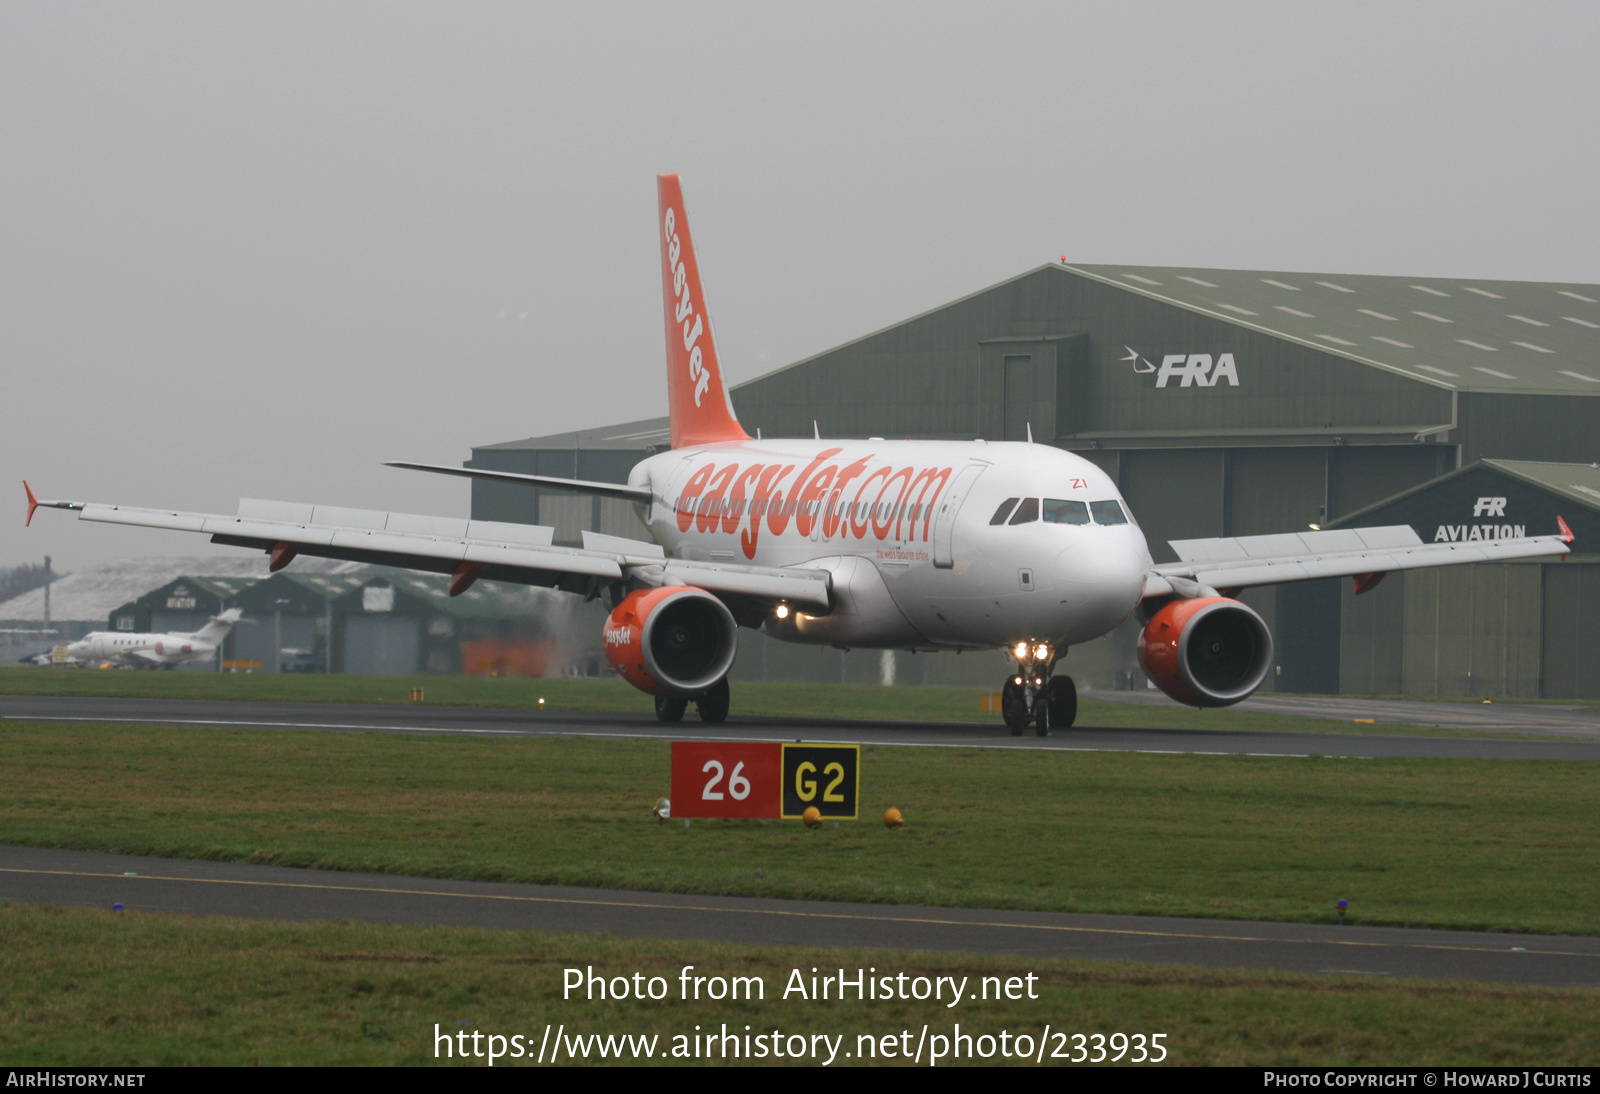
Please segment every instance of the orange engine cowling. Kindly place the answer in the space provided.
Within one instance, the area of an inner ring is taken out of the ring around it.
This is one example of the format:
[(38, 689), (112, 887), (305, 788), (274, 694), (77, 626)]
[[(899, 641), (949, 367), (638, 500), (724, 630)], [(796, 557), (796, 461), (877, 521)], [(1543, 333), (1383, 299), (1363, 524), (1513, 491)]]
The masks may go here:
[(704, 591), (684, 585), (634, 591), (609, 614), (603, 634), (605, 652), (609, 661), (630, 684), (650, 694), (689, 697), (701, 695), (725, 676), (735, 660), (737, 645), (737, 625), (730, 611), (719, 599)]
[(1237, 703), (1253, 694), (1265, 680), (1274, 659), (1271, 634), (1259, 615), (1243, 603), (1224, 597), (1206, 597), (1171, 601), (1153, 615), (1138, 638), (1138, 662), (1151, 681), (1167, 695), (1183, 703), (1198, 707), (1219, 707)]

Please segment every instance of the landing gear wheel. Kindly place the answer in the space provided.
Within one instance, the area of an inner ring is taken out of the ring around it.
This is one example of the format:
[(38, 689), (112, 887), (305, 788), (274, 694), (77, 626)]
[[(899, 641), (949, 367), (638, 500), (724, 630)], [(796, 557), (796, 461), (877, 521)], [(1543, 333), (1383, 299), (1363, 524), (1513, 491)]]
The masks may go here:
[(1021, 736), (1024, 728), (1030, 719), (1023, 687), (1012, 678), (1008, 678), (1002, 692), (1001, 705), (1003, 719), (1013, 736)]
[(1035, 732), (1037, 737), (1048, 737), (1054, 721), (1045, 693), (1042, 691), (1036, 695), (1034, 709)]
[(1073, 680), (1066, 676), (1055, 676), (1048, 682), (1041, 706), (1042, 711), (1047, 709), (1049, 722), (1052, 727), (1064, 729), (1073, 726), (1077, 712), (1077, 694)]
[(666, 723), (676, 723), (682, 720), (686, 711), (688, 700), (682, 697), (670, 696), (655, 696), (655, 711), (658, 721)]
[(730, 698), (730, 690), (727, 680), (724, 678), (695, 700), (698, 713), (702, 721), (709, 724), (719, 724), (725, 721), (728, 713)]

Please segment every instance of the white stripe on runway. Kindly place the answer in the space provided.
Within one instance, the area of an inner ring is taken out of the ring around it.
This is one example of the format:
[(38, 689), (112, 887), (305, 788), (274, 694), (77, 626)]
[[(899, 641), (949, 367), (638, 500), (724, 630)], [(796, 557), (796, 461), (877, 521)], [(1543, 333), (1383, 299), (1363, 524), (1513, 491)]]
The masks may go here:
[[(113, 716), (76, 717), (45, 715), (26, 715), (8, 720), (89, 724), (114, 722), (156, 726), (167, 725), (250, 728), (286, 728), (324, 730), (349, 730), (399, 733), (577, 737), (611, 739), (669, 740), (723, 742), (740, 741), (766, 742), (798, 740), (785, 736), (769, 736), (608, 732), (566, 729), (533, 729), (511, 730), (339, 723), (307, 723), (283, 721), (246, 721), (211, 719), (183, 719)], [(876, 741), (807, 737), (804, 743), (823, 744), (842, 744), (915, 748), (971, 748), (1009, 750), (1048, 750), (1099, 753), (1129, 753), (1163, 755), (1249, 756), (1271, 758), (1307, 758), (1310, 753), (1241, 753), (1102, 747), (1046, 743), (1002, 743), (979, 741), (948, 742), (920, 741)], [(1325, 758), (1368, 758), (1330, 755)]]

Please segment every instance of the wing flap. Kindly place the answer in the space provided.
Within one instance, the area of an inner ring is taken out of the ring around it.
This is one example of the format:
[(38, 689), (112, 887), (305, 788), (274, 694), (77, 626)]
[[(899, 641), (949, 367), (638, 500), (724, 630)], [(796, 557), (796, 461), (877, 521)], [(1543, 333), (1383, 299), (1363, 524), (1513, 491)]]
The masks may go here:
[(1374, 549), (1422, 546), (1422, 542), (1408, 525), (1346, 529), (1240, 537), (1170, 541), (1170, 545), (1181, 561), (1187, 563), (1216, 563), (1306, 555), (1324, 555)]

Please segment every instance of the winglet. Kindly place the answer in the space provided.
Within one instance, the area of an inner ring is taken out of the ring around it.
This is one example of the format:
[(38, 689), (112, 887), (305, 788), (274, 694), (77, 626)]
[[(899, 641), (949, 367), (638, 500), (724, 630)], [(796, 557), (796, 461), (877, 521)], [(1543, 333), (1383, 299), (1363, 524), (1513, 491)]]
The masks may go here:
[(690, 233), (678, 175), (658, 175), (658, 188), (668, 380), (670, 443), (673, 448), (714, 442), (748, 440), (735, 415), (725, 384)]
[(27, 513), (25, 527), (31, 525), (31, 519), (39, 505), (39, 501), (26, 480), (23, 480), (28, 502)]
[(1575, 537), (1567, 523), (1560, 515), (1557, 515), (1557, 520), (1560, 531), (1560, 537), (1569, 544), (1572, 543)]

